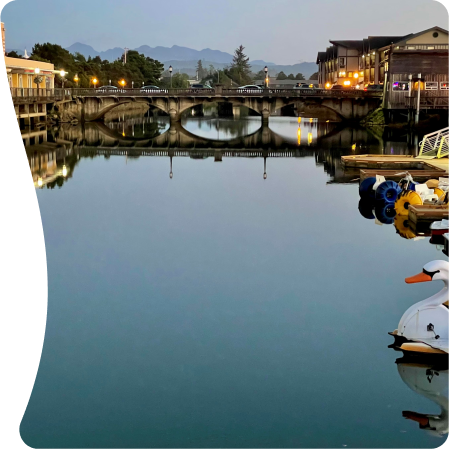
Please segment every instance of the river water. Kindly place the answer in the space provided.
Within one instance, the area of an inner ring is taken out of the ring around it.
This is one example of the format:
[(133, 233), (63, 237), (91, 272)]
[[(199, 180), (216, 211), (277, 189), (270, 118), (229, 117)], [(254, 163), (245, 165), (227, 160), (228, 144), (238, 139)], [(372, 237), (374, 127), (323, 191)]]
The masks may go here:
[[(420, 272), (424, 263), (444, 257), (428, 238), (412, 239), (394, 225), (382, 225), (359, 214), (358, 173), (344, 173), (340, 166), (340, 155), (359, 153), (413, 153), (406, 136), (383, 139), (364, 129), (341, 128), (338, 124), (294, 117), (272, 117), (268, 128), (261, 128), (260, 117), (223, 118), (190, 116), (171, 128), (166, 118), (144, 116), (38, 132), (24, 139), (40, 207), (46, 243), (49, 288), (47, 328), (41, 363), (32, 395), (21, 426), (21, 436), (29, 446), (44, 448), (83, 447), (135, 448), (218, 447), (385, 447), (439, 447), (446, 439), (403, 416), (403, 411), (439, 415), (443, 413), (433, 397), (447, 398), (447, 368), (396, 362), (403, 354), (388, 348), (393, 339), (386, 333), (395, 329), (403, 312), (414, 303), (436, 292), (439, 285), (406, 285), (403, 278)], [(447, 430), (447, 413), (440, 418)]]

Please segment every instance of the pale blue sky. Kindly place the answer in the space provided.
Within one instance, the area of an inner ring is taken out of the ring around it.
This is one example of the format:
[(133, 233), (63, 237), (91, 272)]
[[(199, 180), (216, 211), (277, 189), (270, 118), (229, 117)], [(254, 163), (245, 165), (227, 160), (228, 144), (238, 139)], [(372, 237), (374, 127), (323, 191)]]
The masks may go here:
[(99, 51), (115, 47), (135, 48), (145, 44), (153, 47), (179, 45), (196, 49), (211, 48), (231, 53), (238, 45), (243, 44), (250, 59), (261, 59), (279, 64), (292, 64), (301, 61), (315, 61), (317, 52), (325, 49), (330, 39), (358, 39), (371, 35), (399, 35), (417, 32), (435, 25), (448, 29), (448, 15), (446, 9), (439, 3), (433, 0), (378, 0), (374, 2), (363, 0), (258, 0), (168, 0), (164, 1), (144, 0), (46, 0), (42, 2), (27, 0), (16, 0), (5, 6), (0, 19), (5, 22), (7, 48), (29, 49), (37, 42), (47, 42), (58, 43), (65, 47), (77, 42), (89, 44)]

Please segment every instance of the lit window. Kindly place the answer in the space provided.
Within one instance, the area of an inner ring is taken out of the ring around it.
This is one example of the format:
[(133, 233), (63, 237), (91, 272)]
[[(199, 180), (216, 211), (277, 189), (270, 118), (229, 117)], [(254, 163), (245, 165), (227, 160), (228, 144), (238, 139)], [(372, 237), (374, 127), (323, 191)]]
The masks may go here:
[(438, 82), (425, 82), (425, 90), (438, 90)]
[(440, 89), (443, 90), (449, 90), (449, 83), (447, 82), (440, 82)]
[(416, 49), (415, 46), (407, 46), (407, 49), (410, 50), (415, 50)]
[(394, 82), (393, 85), (393, 91), (408, 91), (409, 89), (409, 83), (407, 82)]

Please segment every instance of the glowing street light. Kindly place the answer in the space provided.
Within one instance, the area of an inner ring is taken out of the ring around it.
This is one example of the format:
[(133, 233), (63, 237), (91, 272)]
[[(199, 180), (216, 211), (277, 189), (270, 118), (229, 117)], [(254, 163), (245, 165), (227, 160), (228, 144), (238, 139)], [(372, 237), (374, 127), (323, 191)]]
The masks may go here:
[(79, 79), (78, 74), (76, 74), (74, 78), (74, 82), (75, 82), (77, 87), (78, 87)]
[(126, 85), (126, 81), (123, 79), (119, 81), (119, 84), (124, 88)]
[(92, 80), (93, 86), (94, 84), (94, 90), (96, 87), (96, 85), (98, 82), (97, 78), (93, 78)]
[(265, 80), (266, 88), (270, 87), (269, 86), (268, 69), (268, 68), (266, 65), (264, 68), (265, 76)]
[(66, 72), (62, 69), (61, 71), (60, 69), (60, 74), (62, 81), (62, 89), (64, 89), (64, 84)]

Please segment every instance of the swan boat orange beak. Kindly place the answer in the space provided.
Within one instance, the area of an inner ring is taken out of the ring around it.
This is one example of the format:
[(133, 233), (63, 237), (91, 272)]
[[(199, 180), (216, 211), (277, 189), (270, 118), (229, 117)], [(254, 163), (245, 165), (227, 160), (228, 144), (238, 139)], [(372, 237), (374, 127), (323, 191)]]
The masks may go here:
[(429, 275), (423, 272), (420, 273), (414, 276), (406, 278), (405, 281), (408, 284), (419, 283), (432, 281), (432, 277)]

